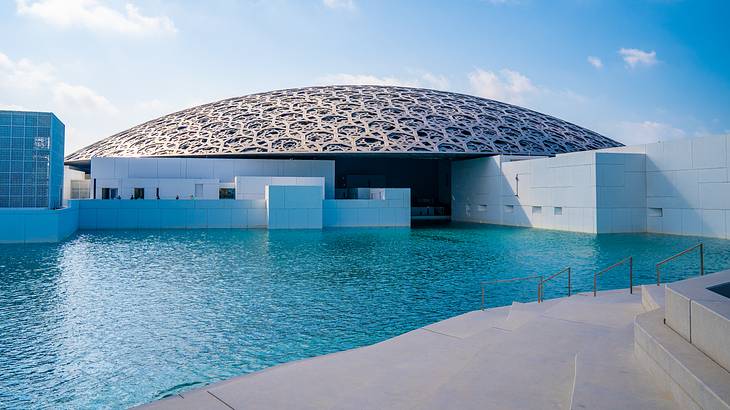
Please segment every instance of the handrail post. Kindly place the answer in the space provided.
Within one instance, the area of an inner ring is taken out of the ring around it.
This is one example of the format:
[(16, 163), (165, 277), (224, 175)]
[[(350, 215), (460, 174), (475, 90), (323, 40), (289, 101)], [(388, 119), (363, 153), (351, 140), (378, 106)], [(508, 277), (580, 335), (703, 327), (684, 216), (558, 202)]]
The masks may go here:
[(630, 294), (633, 294), (633, 256), (630, 256), (629, 259), (629, 270), (630, 276), (629, 274), (630, 280)]
[(597, 277), (619, 266), (624, 265), (628, 260), (629, 264), (630, 293), (633, 294), (633, 256), (628, 256), (630, 257), (625, 258), (602, 270), (594, 273), (594, 287), (593, 289), (594, 297), (597, 296)]
[(660, 267), (665, 264), (677, 258), (686, 254), (694, 249), (699, 248), (700, 258), (700, 276), (704, 276), (704, 243), (701, 242), (697, 244), (680, 252), (661, 261), (655, 264), (656, 273), (657, 279), (657, 286), (660, 286), (661, 280)]
[(485, 310), (486, 306), (486, 285), (491, 284), (513, 282), (527, 280), (539, 280), (538, 285), (538, 302), (541, 302), (542, 297), (542, 293), (541, 286), (542, 288), (543, 275), (533, 275), (531, 276), (521, 277), (508, 279), (488, 281), (481, 281), (482, 302), (481, 305), (482, 310)]
[(568, 296), (570, 296), (572, 291), (571, 276), (571, 267), (569, 266), (549, 276), (546, 280), (543, 275), (539, 276), (540, 280), (539, 287), (539, 300), (540, 302), (544, 301), (544, 295), (545, 291), (544, 286), (545, 283), (566, 272), (567, 270), (568, 276)]
[(597, 274), (594, 273), (593, 288), (593, 296), (596, 297), (597, 295)]
[(571, 295), (571, 267), (568, 267), (568, 297), (572, 296)]
[(702, 243), (700, 243), (700, 275), (703, 276), (704, 274), (704, 244)]

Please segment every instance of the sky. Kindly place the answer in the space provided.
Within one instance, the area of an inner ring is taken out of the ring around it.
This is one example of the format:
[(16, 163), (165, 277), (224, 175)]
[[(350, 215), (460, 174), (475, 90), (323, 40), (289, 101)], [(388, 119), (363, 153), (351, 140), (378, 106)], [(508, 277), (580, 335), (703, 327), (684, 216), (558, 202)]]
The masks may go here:
[(66, 154), (100, 139), (171, 112), (225, 98), (278, 89), (327, 84), (380, 84), (422, 87), (476, 95), (527, 107), (577, 124), (627, 144), (632, 144), (730, 133), (730, 1), (676, 0), (452, 0), (448, 1), (408, 0), (188, 0), (0, 0), (0, 109), (52, 111), (66, 124)]

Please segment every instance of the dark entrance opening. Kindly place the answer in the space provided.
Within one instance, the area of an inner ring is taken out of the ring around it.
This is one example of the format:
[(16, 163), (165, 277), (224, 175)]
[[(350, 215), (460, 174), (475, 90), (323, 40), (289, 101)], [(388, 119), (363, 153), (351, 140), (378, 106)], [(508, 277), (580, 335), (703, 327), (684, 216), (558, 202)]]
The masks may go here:
[(393, 158), (373, 157), (340, 157), (335, 159), (335, 178), (336, 198), (347, 198), (349, 188), (410, 188), (412, 213), (415, 219), (419, 216), (443, 216), (447, 217), (451, 215), (451, 164), (450, 159)]

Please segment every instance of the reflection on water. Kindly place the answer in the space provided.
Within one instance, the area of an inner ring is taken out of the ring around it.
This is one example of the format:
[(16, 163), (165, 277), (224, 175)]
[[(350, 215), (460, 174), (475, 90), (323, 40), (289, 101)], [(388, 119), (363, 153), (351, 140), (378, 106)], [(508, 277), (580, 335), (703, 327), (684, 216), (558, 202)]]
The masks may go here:
[[(479, 307), (481, 280), (550, 273), (571, 265), (575, 290), (591, 290), (593, 272), (629, 255), (634, 255), (636, 283), (653, 283), (655, 262), (697, 242), (698, 238), (654, 235), (591, 235), (495, 226), (454, 225), (445, 227), (409, 229), (358, 229), (311, 231), (221, 230), (109, 232), (82, 232), (62, 244), (0, 247), (0, 408), (68, 407), (73, 408), (122, 407), (138, 404), (191, 388), (287, 361), (370, 344)], [(535, 284), (517, 283), (500, 285), (490, 293), (490, 307), (535, 297)], [(707, 246), (706, 265), (708, 272), (730, 267), (730, 241), (704, 240)], [(664, 269), (662, 277), (670, 279), (697, 272), (696, 257), (689, 255)], [(599, 279), (602, 289), (628, 286), (627, 273), (620, 268)], [(547, 298), (560, 296), (565, 284), (558, 279), (545, 289)]]

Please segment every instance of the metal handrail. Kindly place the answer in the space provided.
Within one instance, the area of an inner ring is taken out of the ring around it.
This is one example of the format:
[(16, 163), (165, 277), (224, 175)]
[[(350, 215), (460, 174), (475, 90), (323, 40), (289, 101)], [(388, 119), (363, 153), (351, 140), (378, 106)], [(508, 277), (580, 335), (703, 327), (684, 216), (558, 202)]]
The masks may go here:
[(597, 277), (623, 264), (627, 261), (629, 262), (629, 269), (630, 293), (633, 294), (633, 256), (630, 256), (606, 268), (601, 271), (594, 274), (593, 287), (593, 292), (594, 298), (597, 294)]
[(538, 293), (539, 293), (540, 299), (538, 302), (544, 301), (544, 283), (549, 281), (561, 274), (567, 271), (568, 275), (567, 291), (567, 297), (571, 296), (571, 267), (567, 267), (545, 279), (540, 281), (539, 285), (540, 289)]
[(699, 243), (657, 263), (655, 266), (656, 270), (657, 282), (657, 286), (661, 285), (660, 284), (660, 266), (677, 258), (699, 247), (700, 251), (700, 276), (704, 276), (704, 244), (701, 242)]
[[(542, 282), (543, 275), (534, 275), (530, 276), (514, 278), (498, 280), (488, 281), (481, 281), (481, 291), (482, 295), (481, 302), (481, 310), (485, 310), (485, 285), (492, 284), (505, 283), (533, 279), (538, 279)], [(538, 283), (538, 304), (541, 299), (541, 288)]]

